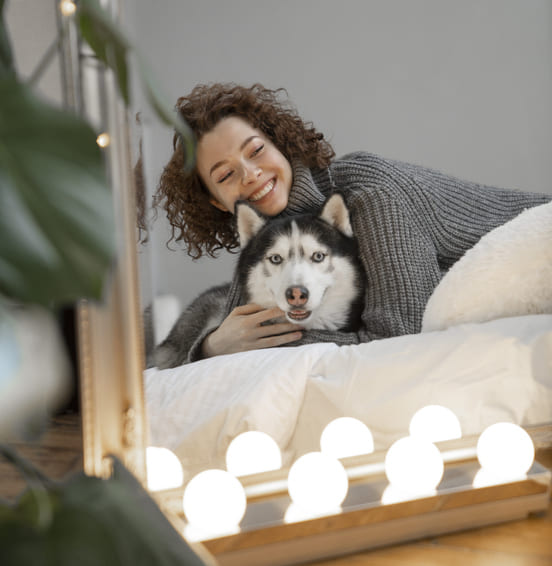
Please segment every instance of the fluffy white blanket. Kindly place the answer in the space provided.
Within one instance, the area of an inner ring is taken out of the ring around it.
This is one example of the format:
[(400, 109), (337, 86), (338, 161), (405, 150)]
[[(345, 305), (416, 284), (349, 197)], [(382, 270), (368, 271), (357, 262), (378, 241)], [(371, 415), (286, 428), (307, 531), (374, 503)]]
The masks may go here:
[(443, 329), (464, 322), (481, 322), (503, 317), (542, 313), (552, 313), (552, 202), (526, 210), (509, 222), (489, 232), (452, 267), (437, 286), (429, 300), (424, 314), (422, 331)]

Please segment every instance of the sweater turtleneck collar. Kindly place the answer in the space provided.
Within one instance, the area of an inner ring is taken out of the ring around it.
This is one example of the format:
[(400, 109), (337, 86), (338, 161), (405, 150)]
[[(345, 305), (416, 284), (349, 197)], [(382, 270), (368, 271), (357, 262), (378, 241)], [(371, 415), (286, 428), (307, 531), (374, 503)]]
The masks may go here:
[(312, 170), (299, 162), (292, 163), (293, 177), (293, 182), (287, 204), (286, 208), (278, 215), (284, 217), (318, 210), (322, 206), (332, 189), (331, 179), (327, 169), (316, 169)]

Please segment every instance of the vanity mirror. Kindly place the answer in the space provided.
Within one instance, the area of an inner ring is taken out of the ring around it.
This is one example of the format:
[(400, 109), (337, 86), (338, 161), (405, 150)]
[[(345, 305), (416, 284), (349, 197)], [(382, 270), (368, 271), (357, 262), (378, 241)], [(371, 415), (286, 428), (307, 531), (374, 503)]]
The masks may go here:
[[(465, 436), (459, 447), (471, 449), (467, 464), (452, 458), (447, 466), (452, 491), (387, 506), (379, 504), (379, 491), (371, 518), (364, 511), (367, 503), (350, 500), (349, 510), (287, 525), (282, 522), (283, 493), (268, 480), (282, 480), (283, 471), (244, 480), (252, 502), (246, 517), (255, 528), (204, 543), (222, 562), (270, 555), (263, 542), (284, 548), (281, 563), (396, 541), (477, 523), (473, 506), (480, 504), (478, 516), (492, 522), (514, 511), (518, 516), (541, 507), (547, 499), (549, 477), (538, 467), (511, 488), (469, 490), (473, 463), (476, 436), (496, 421), (513, 421), (530, 428), (536, 442), (549, 442), (551, 413), (552, 319), (547, 314), (502, 319), (341, 349), (328, 344), (215, 358), (172, 370), (147, 370), (142, 382), (143, 354), (140, 311), (160, 293), (184, 304), (207, 285), (228, 279), (233, 257), (195, 265), (186, 261), (184, 251), (166, 252), (167, 231), (160, 216), (150, 228), (148, 244), (139, 244), (139, 255), (150, 257), (146, 269), (137, 269), (134, 206), (129, 172), (137, 153), (128, 146), (128, 139), (142, 138), (149, 201), (163, 164), (170, 156), (171, 133), (157, 124), (137, 95), (134, 110), (142, 113), (140, 133), (134, 133), (123, 108), (116, 102), (114, 86), (106, 80), (107, 122), (112, 138), (109, 162), (122, 229), (120, 256), (109, 302), (104, 310), (84, 304), (80, 314), (85, 465), (88, 473), (105, 474), (108, 453), (118, 453), (138, 476), (145, 479), (145, 445), (170, 447), (183, 463), (185, 483), (205, 468), (224, 467), (226, 449), (233, 438), (245, 430), (262, 430), (275, 438), (288, 467), (302, 454), (316, 449), (325, 424), (339, 416), (356, 417), (370, 426), (379, 453), (346, 463), (350, 479), (360, 492), (381, 489), (383, 453), (394, 441), (408, 433), (410, 418), (423, 405), (440, 404), (455, 410)], [(275, 5), (241, 0), (231, 3), (203, 2), (194, 6), (169, 2), (136, 2), (126, 25), (152, 64), (160, 81), (174, 100), (198, 83), (217, 80), (285, 86), (302, 113), (329, 136), (338, 154), (360, 149), (437, 168), (481, 182), (538, 191), (549, 190), (552, 113), (549, 102), (552, 86), (550, 74), (550, 4), (534, 2), (531, 9), (514, 2), (348, 2), (345, 6), (330, 2), (281, 2)], [(182, 490), (159, 495), (168, 510), (181, 500)]]

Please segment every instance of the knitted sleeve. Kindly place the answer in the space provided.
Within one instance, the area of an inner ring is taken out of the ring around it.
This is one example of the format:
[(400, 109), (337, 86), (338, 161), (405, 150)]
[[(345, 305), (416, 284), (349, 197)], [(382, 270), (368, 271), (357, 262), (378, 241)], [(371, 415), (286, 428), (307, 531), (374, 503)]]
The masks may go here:
[(423, 233), (412, 219), (412, 211), (405, 207), (385, 191), (377, 191), (366, 199), (364, 186), (350, 187), (347, 200), (351, 211), (353, 228), (359, 244), (360, 259), (366, 275), (365, 303), (362, 315), (362, 327), (358, 332), (322, 331), (316, 330), (306, 331), (298, 344), (321, 342), (333, 342), (339, 345), (356, 344), (393, 336), (415, 333), (419, 331), (425, 305), (441, 274), (435, 250), (429, 236)]
[[(349, 208), (354, 232), (359, 244), (359, 256), (366, 275), (365, 303), (362, 315), (362, 327), (357, 333), (317, 330), (304, 331), (303, 339), (292, 344), (298, 345), (322, 342), (331, 342), (341, 345), (357, 344), (377, 339), (419, 332), (426, 303), (444, 273), (487, 232), (511, 219), (526, 209), (552, 200), (552, 196), (487, 186), (459, 179), (428, 168), (385, 159), (373, 154), (358, 152), (336, 160), (331, 167), (332, 188), (343, 193)], [(235, 280), (229, 295), (227, 314), (240, 302), (240, 290)], [(331, 188), (323, 186), (324, 192)]]
[(365, 304), (362, 316), (362, 328), (356, 333), (321, 331), (307, 331), (299, 344), (331, 341), (340, 345), (361, 343), (375, 339), (419, 332), (426, 303), (444, 273), (487, 232), (514, 217), (525, 209), (551, 200), (552, 196), (485, 186), (461, 180), (430, 169), (383, 159), (371, 154), (359, 153), (340, 159), (333, 169), (337, 187), (345, 195), (352, 218), (353, 229), (359, 243), (360, 257), (366, 276)]

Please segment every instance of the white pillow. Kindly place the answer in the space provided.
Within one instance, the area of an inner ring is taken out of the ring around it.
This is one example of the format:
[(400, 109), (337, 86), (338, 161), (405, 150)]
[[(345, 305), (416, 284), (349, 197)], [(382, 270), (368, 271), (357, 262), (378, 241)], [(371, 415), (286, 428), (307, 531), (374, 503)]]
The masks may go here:
[(552, 313), (552, 202), (523, 211), (512, 220), (488, 233), (456, 263), (451, 268), (436, 287), (426, 306), (421, 331), (441, 330), (464, 322), (481, 322), (499, 318), (529, 314)]

